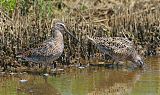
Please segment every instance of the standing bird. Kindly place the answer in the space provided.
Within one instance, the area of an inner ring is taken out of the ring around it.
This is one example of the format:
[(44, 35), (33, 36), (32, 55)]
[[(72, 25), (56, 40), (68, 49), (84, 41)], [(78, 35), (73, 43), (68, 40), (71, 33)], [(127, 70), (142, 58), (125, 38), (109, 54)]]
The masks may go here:
[(78, 41), (78, 39), (77, 39), (71, 34), (63, 23), (58, 22), (54, 25), (56, 26), (53, 26), (51, 30), (53, 35), (52, 36), (52, 37), (47, 40), (46, 40), (36, 48), (32, 49), (22, 53), (23, 54), (17, 56), (20, 57), (27, 61), (32, 61), (30, 62), (45, 64), (45, 68), (44, 70), (46, 73), (47, 67), (47, 66), (50, 62), (51, 63), (60, 57), (63, 51), (64, 47), (63, 34), (66, 33), (73, 37), (74, 38)]
[(104, 37), (91, 37), (87, 36), (88, 39), (102, 52), (106, 54), (111, 57), (114, 61), (115, 62), (118, 64), (120, 61), (124, 61), (126, 60), (131, 61), (135, 64), (140, 67), (143, 67), (144, 63), (142, 59), (136, 50), (134, 45), (133, 42), (132, 42), (126, 38), (120, 37), (106, 37), (108, 38)]

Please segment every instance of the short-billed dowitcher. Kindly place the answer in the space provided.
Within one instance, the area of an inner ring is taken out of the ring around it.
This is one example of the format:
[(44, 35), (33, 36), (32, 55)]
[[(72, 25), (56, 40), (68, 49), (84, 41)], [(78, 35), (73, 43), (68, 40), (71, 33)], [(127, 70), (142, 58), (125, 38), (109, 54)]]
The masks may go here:
[(102, 52), (106, 54), (111, 57), (114, 61), (115, 62), (118, 64), (120, 61), (124, 61), (126, 60), (131, 61), (135, 64), (137, 65), (135, 66), (143, 67), (144, 63), (141, 57), (138, 53), (135, 48), (135, 46), (132, 41), (128, 40), (127, 38), (119, 37), (91, 37), (87, 36), (88, 39)]
[(18, 57), (20, 57), (26, 60), (27, 61), (32, 61), (30, 62), (45, 64), (45, 72), (47, 68), (47, 66), (50, 62), (51, 63), (60, 57), (63, 51), (64, 47), (64, 45), (63, 34), (66, 33), (73, 37), (74, 38), (78, 41), (78, 39), (77, 39), (69, 32), (64, 23), (58, 22), (52, 27), (51, 31), (54, 33), (52, 33), (52, 37), (47, 40), (46, 40), (36, 48), (32, 49), (29, 50), (22, 53), (23, 54), (18, 55)]

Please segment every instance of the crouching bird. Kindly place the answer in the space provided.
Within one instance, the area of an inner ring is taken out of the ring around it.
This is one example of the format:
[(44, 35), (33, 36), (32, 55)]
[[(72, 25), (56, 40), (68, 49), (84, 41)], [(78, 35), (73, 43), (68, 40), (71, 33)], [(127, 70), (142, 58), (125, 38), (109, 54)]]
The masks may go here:
[(74, 38), (78, 41), (78, 39), (69, 32), (64, 23), (60, 22), (56, 22), (58, 23), (55, 23), (55, 25), (53, 25), (51, 30), (53, 35), (48, 39), (46, 40), (36, 48), (31, 49), (27, 51), (23, 52), (19, 55), (16, 57), (20, 57), (26, 61), (30, 61), (35, 63), (44, 64), (45, 66), (44, 72), (48, 71), (47, 70), (47, 65), (51, 63), (60, 57), (64, 49), (64, 45), (63, 34), (66, 33), (73, 37)]
[(119, 37), (89, 37), (87, 34), (87, 39), (91, 41), (100, 51), (106, 54), (112, 58), (113, 59), (113, 63), (116, 62), (117, 64), (121, 61), (125, 61), (126, 60), (131, 61), (135, 64), (132, 65), (136, 66), (135, 65), (142, 68), (144, 65), (144, 63), (141, 57), (138, 53), (135, 48), (135, 46), (132, 41), (128, 40), (127, 38)]

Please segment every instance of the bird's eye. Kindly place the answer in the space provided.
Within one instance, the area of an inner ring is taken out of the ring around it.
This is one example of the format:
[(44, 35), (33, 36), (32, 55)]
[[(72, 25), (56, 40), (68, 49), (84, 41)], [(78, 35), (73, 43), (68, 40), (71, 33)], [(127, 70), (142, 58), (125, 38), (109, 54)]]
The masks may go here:
[(63, 25), (60, 24), (59, 27), (63, 28)]

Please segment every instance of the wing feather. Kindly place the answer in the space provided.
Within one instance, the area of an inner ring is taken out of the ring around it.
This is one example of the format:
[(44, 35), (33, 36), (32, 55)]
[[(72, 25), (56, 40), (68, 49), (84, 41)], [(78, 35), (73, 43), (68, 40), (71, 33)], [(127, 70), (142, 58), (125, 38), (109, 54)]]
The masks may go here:
[(54, 39), (52, 38), (53, 39), (49, 39), (44, 42), (43, 43), (38, 45), (37, 48), (32, 49), (25, 52), (24, 51), (24, 56), (27, 57), (31, 57), (44, 56), (42, 57), (48, 56), (53, 52), (56, 46), (54, 43), (54, 42), (49, 41)]
[(105, 49), (113, 52), (117, 54), (124, 54), (128, 52), (129, 51), (133, 51), (134, 50), (133, 46), (134, 47), (132, 42), (127, 39), (128, 38), (116, 37), (110, 37), (106, 38), (102, 37), (97, 37), (93, 38), (98, 46), (102, 47), (100, 48), (104, 50)]

